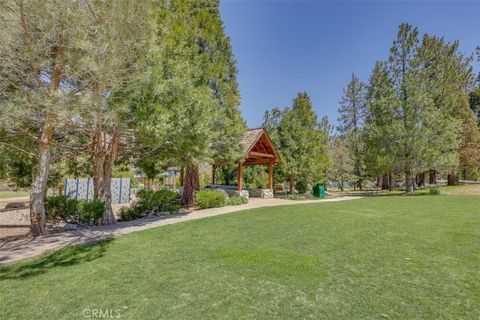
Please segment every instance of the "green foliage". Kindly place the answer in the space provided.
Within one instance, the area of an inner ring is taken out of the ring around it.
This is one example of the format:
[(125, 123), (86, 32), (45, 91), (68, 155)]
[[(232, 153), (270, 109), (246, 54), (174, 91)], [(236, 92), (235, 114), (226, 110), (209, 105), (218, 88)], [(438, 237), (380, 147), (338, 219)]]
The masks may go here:
[(144, 85), (143, 93), (135, 107), (138, 123), (143, 123), (139, 132), (141, 138), (146, 145), (154, 148), (160, 146), (163, 151), (157, 155), (164, 162), (174, 162), (181, 165), (196, 165), (200, 162), (213, 159), (232, 160), (237, 157), (240, 147), (238, 142), (244, 130), (245, 125), (238, 109), (240, 96), (236, 77), (237, 69), (228, 37), (224, 33), (223, 24), (220, 18), (218, 1), (186, 1), (159, 1), (152, 9), (157, 31), (156, 37), (152, 41), (151, 54), (144, 60), (145, 68), (151, 76)]
[(348, 147), (344, 139), (340, 137), (334, 137), (329, 147), (330, 160), (332, 158), (332, 165), (328, 175), (329, 179), (330, 179), (338, 183), (340, 189), (343, 191), (345, 187), (345, 183), (351, 181), (355, 180), (354, 169), (354, 164), (353, 157), (351, 157), (350, 152), (351, 151)]
[(351, 80), (348, 84), (340, 101), (339, 116), (338, 120), (339, 122), (338, 130), (342, 139), (344, 139), (353, 163), (353, 171), (351, 174), (356, 177), (357, 180), (356, 185), (361, 186), (365, 173), (364, 163), (365, 153), (365, 146), (363, 138), (363, 127), (366, 105), (367, 101), (366, 96), (366, 84), (361, 81), (355, 74), (352, 74)]
[(249, 189), (263, 189), (267, 187), (268, 179), (267, 166), (263, 165), (258, 165), (254, 166), (248, 166), (244, 168), (243, 173), (243, 179), (245, 186)]
[(432, 195), (439, 195), (440, 193), (440, 189), (437, 187), (430, 187), (429, 190), (429, 194)]
[(476, 115), (477, 121), (480, 125), (480, 87), (476, 87), (475, 89), (470, 92), (469, 97), (469, 104), (471, 109), (474, 113)]
[(305, 91), (297, 94), (293, 101), (292, 107), (282, 110), (275, 108), (265, 114), (263, 126), (267, 129), (282, 160), (281, 165), (275, 167), (274, 178), (282, 177), (283, 181), (288, 180), (303, 180), (309, 183), (314, 183), (324, 179), (329, 166), (329, 161), (327, 151), (325, 129), (318, 121), (309, 96)]
[(236, 205), (240, 205), (248, 203), (248, 198), (244, 197), (234, 197), (230, 198), (227, 198), (225, 201), (225, 205), (228, 206)]
[(105, 212), (106, 208), (105, 202), (99, 199), (87, 200), (83, 200), (71, 199), (64, 196), (55, 196), (46, 198), (45, 207), (48, 221), (54, 223), (62, 220), (68, 223), (87, 223), (90, 225), (97, 224), (99, 220)]
[(140, 218), (149, 214), (157, 214), (165, 212), (173, 212), (179, 209), (181, 207), (173, 203), (177, 197), (177, 193), (167, 190), (163, 190), (155, 191), (146, 189), (142, 189), (137, 192), (137, 202), (130, 207), (122, 207), (119, 212), (120, 218), (123, 220), (128, 221)]
[(308, 185), (305, 181), (301, 180), (296, 183), (296, 189), (300, 195), (306, 193), (308, 186)]
[(371, 77), (367, 95), (368, 99), (365, 132), (365, 141), (368, 150), (366, 161), (370, 174), (377, 175), (391, 171), (402, 174), (406, 177), (406, 188), (408, 192), (414, 192), (415, 174), (431, 170), (442, 172), (454, 172), (462, 162), (463, 153), (463, 165), (471, 167), (471, 162), (480, 154), (474, 147), (477, 143), (464, 143), (480, 140), (480, 137), (471, 125), (472, 115), (464, 111), (469, 108), (466, 88), (472, 87), (473, 77), (470, 64), (471, 60), (458, 51), (458, 42), (448, 43), (442, 38), (425, 34), (420, 43), (418, 29), (408, 24), (401, 24), (387, 61), (376, 64)]
[(309, 200), (316, 199), (318, 198), (314, 198), (312, 194), (305, 193), (307, 194), (288, 194), (283, 196), (282, 198), (288, 200)]
[(137, 219), (140, 217), (140, 214), (135, 206), (129, 207), (131, 206), (127, 206), (120, 208), (119, 213), (120, 219), (123, 221), (129, 221)]
[(97, 224), (100, 219), (103, 215), (106, 210), (106, 203), (100, 199), (96, 198), (92, 200), (86, 200), (80, 201), (79, 206), (79, 220), (83, 223), (87, 223), (91, 225)]
[(171, 204), (177, 197), (177, 193), (168, 190), (164, 190), (154, 191), (146, 189), (142, 189), (137, 192), (138, 199), (136, 205), (137, 209), (141, 212), (145, 212), (154, 210), (155, 211), (162, 211), (167, 209), (169, 204)]
[(225, 205), (226, 197), (225, 193), (219, 191), (209, 190), (201, 190), (195, 193), (195, 202), (196, 206), (200, 209), (204, 209), (214, 207), (218, 207), (223, 206)]
[[(217, 168), (217, 177), (218, 183), (222, 183), (226, 185), (231, 185), (235, 183), (236, 183), (237, 175), (237, 166), (233, 165), (222, 165)], [(246, 170), (248, 168), (245, 168), (245, 172)]]
[(132, 188), (137, 188), (138, 186), (138, 182), (136, 177), (129, 164), (129, 163), (124, 162), (116, 164), (113, 168), (112, 177), (117, 178), (130, 178)]
[(79, 200), (66, 198), (65, 196), (52, 196), (47, 198), (45, 202), (45, 208), (47, 216), (47, 221), (62, 220), (68, 222), (73, 222), (80, 223), (79, 214)]

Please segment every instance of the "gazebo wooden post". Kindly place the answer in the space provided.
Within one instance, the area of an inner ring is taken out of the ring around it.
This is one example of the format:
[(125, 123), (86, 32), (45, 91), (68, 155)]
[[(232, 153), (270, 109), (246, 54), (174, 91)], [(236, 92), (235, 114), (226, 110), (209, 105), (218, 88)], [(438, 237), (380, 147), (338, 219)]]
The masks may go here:
[(242, 162), (238, 162), (237, 180), (237, 191), (241, 192), (243, 189), (243, 164)]
[(269, 173), (268, 182), (268, 189), (273, 189), (273, 164), (274, 163), (270, 162), (268, 164), (268, 175)]
[(214, 164), (212, 164), (212, 174), (211, 172), (212, 185), (215, 185), (216, 171), (216, 167), (218, 167)]

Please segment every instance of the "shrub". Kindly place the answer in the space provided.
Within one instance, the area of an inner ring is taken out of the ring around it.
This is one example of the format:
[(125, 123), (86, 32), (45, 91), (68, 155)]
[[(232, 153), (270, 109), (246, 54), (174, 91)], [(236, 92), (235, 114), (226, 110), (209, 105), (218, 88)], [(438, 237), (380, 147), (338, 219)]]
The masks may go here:
[(177, 195), (176, 193), (168, 190), (163, 190), (155, 191), (144, 189), (137, 191), (138, 199), (136, 205), (137, 209), (141, 212), (154, 211), (167, 211), (168, 206), (176, 199)]
[(306, 193), (308, 186), (306, 182), (301, 180), (296, 183), (296, 190), (297, 190), (299, 194), (303, 194)]
[(130, 221), (139, 218), (139, 212), (137, 211), (135, 206), (131, 206), (133, 207), (122, 207), (119, 211), (119, 215), (122, 221)]
[(121, 208), (119, 213), (121, 219), (127, 221), (134, 220), (152, 213), (158, 214), (160, 212), (166, 212), (164, 211), (173, 212), (177, 210), (181, 207), (173, 203), (177, 197), (177, 193), (167, 190), (154, 191), (145, 189), (142, 189), (137, 192), (137, 196), (138, 200), (132, 207), (125, 207)]
[(225, 201), (225, 205), (239, 205), (248, 203), (248, 198), (244, 197), (236, 197), (232, 198), (227, 198)]
[(75, 223), (79, 223), (79, 207), (80, 201), (75, 199), (69, 199), (64, 196), (52, 196), (47, 198), (45, 202), (45, 206), (47, 221), (54, 223), (62, 220), (68, 223), (74, 222)]
[(223, 206), (225, 204), (226, 198), (225, 193), (217, 191), (211, 190), (202, 190), (197, 192), (196, 191), (195, 200), (196, 206), (201, 209), (205, 209), (207, 208)]
[(88, 223), (90, 225), (97, 224), (99, 220), (103, 215), (106, 210), (106, 203), (98, 198), (91, 200), (85, 200), (80, 202), (79, 209), (79, 218), (80, 222), (84, 223)]
[(438, 187), (430, 187), (429, 190), (429, 194), (432, 195), (439, 195), (440, 193), (440, 191)]
[(46, 198), (45, 207), (48, 221), (55, 224), (63, 220), (65, 223), (87, 223), (91, 225), (97, 223), (98, 221), (103, 215), (106, 209), (106, 205), (101, 199), (85, 200), (70, 199), (63, 196), (54, 196)]

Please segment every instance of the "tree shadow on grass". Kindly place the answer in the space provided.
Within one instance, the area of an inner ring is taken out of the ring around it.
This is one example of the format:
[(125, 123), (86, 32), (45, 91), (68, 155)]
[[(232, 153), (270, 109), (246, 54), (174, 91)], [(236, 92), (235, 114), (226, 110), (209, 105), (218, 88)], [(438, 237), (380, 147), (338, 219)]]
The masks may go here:
[(107, 248), (114, 239), (110, 238), (96, 243), (76, 246), (68, 247), (59, 251), (36, 258), (30, 261), (17, 263), (12, 265), (0, 266), (0, 281), (15, 279), (22, 279), (46, 273), (58, 267), (67, 267), (95, 260), (103, 256)]

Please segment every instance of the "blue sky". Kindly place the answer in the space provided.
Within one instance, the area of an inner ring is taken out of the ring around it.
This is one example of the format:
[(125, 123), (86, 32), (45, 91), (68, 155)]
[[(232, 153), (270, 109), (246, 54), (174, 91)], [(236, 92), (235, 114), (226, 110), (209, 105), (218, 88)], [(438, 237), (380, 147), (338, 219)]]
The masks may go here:
[[(362, 80), (367, 81), (375, 61), (386, 59), (400, 23), (407, 22), (417, 26), (421, 34), (426, 33), (442, 36), (449, 41), (460, 40), (460, 51), (469, 54), (474, 53), (476, 46), (480, 44), (480, 1), (405, 1), (401, 2), (385, 1), (236, 1), (221, 1), (221, 13), (227, 35), (231, 38), (234, 53), (238, 63), (239, 71), (238, 77), (242, 99), (240, 109), (250, 128), (260, 126), (265, 111), (275, 106), (289, 106), (297, 92), (306, 91), (310, 94), (315, 109), (320, 117), (327, 114), (331, 122), (336, 123), (338, 104), (343, 89), (354, 71)], [(475, 61), (474, 66), (476, 73), (480, 70), (479, 64)]]

